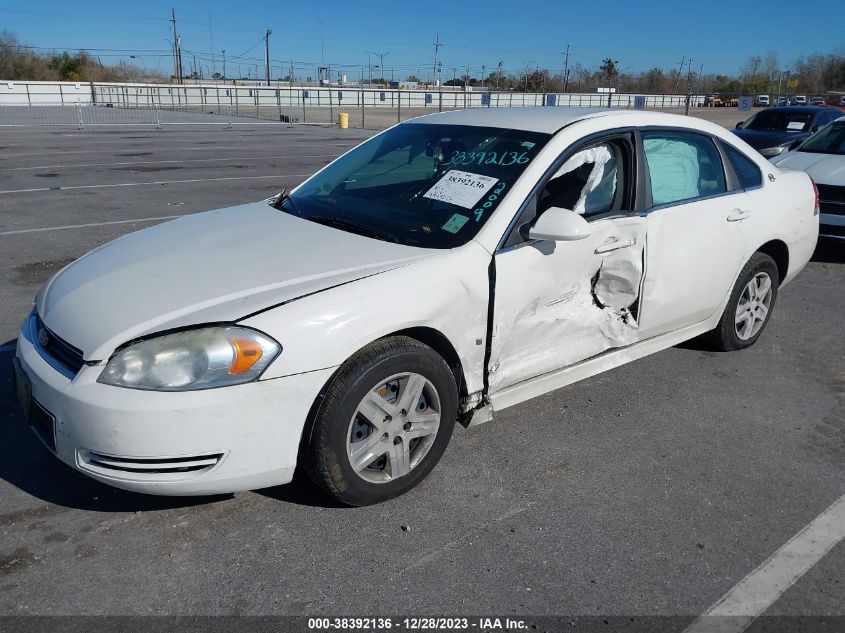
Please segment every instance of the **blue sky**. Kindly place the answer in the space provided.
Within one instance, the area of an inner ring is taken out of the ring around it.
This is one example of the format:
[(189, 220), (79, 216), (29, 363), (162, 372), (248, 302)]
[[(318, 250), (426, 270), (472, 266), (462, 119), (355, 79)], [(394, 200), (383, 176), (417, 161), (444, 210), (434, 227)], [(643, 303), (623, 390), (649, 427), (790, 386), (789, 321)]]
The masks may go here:
[(658, 66), (666, 70), (677, 66), (683, 57), (692, 57), (695, 70), (703, 64), (704, 72), (734, 73), (750, 56), (776, 50), (785, 69), (800, 55), (845, 48), (845, 19), (829, 0), (772, 0), (744, 5), (716, 0), (706, 2), (606, 1), (578, 2), (522, 0), (450, 0), (322, 2), (181, 0), (128, 2), (36, 0), (26, 3), (0, 2), (0, 30), (13, 31), (24, 44), (57, 49), (96, 48), (104, 63), (136, 54), (134, 61), (151, 70), (172, 73), (172, 58), (169, 54), (170, 9), (175, 6), (186, 71), (192, 60), (189, 50), (198, 53), (198, 63), (211, 69), (212, 36), (217, 70), (222, 70), (221, 49), (227, 49), (227, 76), (235, 76), (237, 57), (243, 55), (240, 71), (245, 74), (249, 65), (261, 65), (264, 48), (259, 44), (266, 28), (272, 28), (271, 55), (278, 69), (291, 59), (297, 60), (297, 74), (312, 75), (319, 63), (358, 65), (345, 71), (355, 79), (368, 62), (367, 51), (388, 52), (383, 61), (399, 80), (419, 71), (425, 80), (433, 67), (435, 33), (440, 34), (444, 81), (467, 66), (478, 76), (483, 63), (489, 72), (502, 60), (504, 68), (516, 72), (530, 64), (560, 72), (567, 43), (571, 46), (572, 61), (594, 69), (606, 55), (619, 60), (621, 69), (634, 72)]

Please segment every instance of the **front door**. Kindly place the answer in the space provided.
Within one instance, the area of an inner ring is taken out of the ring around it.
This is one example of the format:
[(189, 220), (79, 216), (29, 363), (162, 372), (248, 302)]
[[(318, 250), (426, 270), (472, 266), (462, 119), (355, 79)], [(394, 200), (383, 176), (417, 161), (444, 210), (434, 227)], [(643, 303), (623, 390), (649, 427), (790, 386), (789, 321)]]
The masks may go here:
[(533, 241), (521, 237), (495, 255), (495, 289), (491, 354), (488, 366), (489, 389), (491, 393), (597, 355), (608, 349), (630, 344), (638, 340), (639, 297), (643, 271), (646, 219), (631, 212), (633, 201), (633, 145), (626, 135), (597, 142), (574, 153), (548, 180), (528, 205), (525, 226), (549, 207), (563, 207), (583, 214), (589, 221), (591, 233), (586, 239), (568, 242)]

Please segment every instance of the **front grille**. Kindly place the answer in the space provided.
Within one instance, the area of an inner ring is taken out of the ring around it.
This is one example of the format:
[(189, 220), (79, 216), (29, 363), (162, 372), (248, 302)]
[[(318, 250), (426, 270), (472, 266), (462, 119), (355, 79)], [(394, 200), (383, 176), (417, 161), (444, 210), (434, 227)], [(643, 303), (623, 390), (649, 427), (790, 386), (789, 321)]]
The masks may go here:
[(838, 186), (822, 184), (816, 184), (821, 201), (837, 202), (845, 204), (845, 186)]
[(75, 375), (79, 372), (84, 363), (82, 351), (71, 345), (56, 335), (46, 327), (40, 317), (36, 313), (36, 334), (38, 343), (45, 354)]
[(821, 184), (817, 184), (819, 195), (819, 205), (821, 213), (837, 215), (845, 215), (845, 186), (837, 186)]
[(845, 226), (825, 224), (821, 224), (820, 227), (819, 234), (823, 236), (839, 237), (841, 238), (845, 237)]
[(191, 473), (195, 474), (209, 470), (218, 464), (223, 457), (223, 453), (167, 458), (143, 458), (111, 456), (85, 450), (82, 455), (82, 460), (88, 465), (100, 470), (129, 473), (141, 473), (150, 475), (161, 474), (174, 474)]

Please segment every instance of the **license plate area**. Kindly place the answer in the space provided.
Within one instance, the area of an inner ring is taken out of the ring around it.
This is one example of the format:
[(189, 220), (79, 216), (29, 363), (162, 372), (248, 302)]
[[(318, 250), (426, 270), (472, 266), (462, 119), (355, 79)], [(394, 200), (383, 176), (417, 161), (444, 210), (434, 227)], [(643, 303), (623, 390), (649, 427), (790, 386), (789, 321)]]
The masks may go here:
[(22, 368), (18, 359), (14, 357), (13, 362), (17, 396), (23, 411), (25, 419), (36, 435), (51, 452), (56, 453), (55, 428), (55, 417), (32, 397), (32, 388), (30, 379)]
[(45, 409), (35, 400), (31, 400), (31, 406), (28, 421), (33, 431), (49, 450), (54, 453), (56, 452), (55, 427), (55, 419), (53, 415)]

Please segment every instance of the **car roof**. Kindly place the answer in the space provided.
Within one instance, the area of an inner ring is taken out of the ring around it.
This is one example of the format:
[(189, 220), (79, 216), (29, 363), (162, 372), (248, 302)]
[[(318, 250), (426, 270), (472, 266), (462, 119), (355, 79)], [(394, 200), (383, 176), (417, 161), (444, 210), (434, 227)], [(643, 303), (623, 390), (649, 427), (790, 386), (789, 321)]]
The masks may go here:
[(807, 105), (803, 106), (784, 106), (769, 108), (764, 111), (768, 112), (816, 112), (825, 111), (827, 108), (823, 106), (818, 106)]
[[(632, 112), (628, 110), (619, 110), (604, 108), (562, 107), (544, 107), (484, 108), (476, 108), (431, 114), (411, 119), (406, 123), (464, 125), (514, 129), (552, 134), (571, 123), (588, 118), (616, 116)], [(667, 116), (664, 112), (651, 114)], [(646, 111), (636, 111), (645, 115)]]

